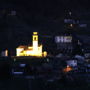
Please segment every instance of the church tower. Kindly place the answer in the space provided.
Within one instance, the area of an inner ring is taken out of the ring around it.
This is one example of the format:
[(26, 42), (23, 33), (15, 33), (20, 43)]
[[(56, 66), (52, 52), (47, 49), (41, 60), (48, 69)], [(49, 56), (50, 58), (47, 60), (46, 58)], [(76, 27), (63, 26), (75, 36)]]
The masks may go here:
[(33, 37), (32, 35), (33, 41), (33, 51), (36, 52), (38, 51), (38, 32), (33, 32)]

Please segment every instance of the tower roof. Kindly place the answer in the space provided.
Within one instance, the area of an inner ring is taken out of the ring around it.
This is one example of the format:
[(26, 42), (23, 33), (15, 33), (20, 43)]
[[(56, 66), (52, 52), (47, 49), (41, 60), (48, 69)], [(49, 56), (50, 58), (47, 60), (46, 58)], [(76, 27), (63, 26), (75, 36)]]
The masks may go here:
[(33, 32), (34, 35), (37, 35), (39, 33), (37, 32)]

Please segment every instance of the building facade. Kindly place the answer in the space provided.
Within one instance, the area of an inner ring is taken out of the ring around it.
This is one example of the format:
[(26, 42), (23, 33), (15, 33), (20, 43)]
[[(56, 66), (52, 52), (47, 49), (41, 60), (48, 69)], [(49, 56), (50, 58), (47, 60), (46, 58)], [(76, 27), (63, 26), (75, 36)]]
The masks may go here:
[(33, 56), (42, 57), (46, 57), (47, 56), (47, 52), (45, 51), (43, 52), (42, 48), (43, 46), (38, 44), (38, 32), (33, 32), (32, 39), (32, 46), (20, 46), (17, 48), (16, 49), (16, 56)]

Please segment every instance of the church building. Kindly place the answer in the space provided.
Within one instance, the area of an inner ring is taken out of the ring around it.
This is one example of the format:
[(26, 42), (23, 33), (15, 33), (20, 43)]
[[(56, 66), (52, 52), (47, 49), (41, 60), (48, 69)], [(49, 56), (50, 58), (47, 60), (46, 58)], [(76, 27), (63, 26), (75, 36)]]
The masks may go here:
[(16, 49), (16, 56), (31, 56), (42, 57), (46, 57), (47, 56), (47, 52), (45, 51), (43, 52), (42, 48), (43, 46), (38, 44), (38, 32), (33, 32), (32, 39), (32, 46), (20, 46), (17, 48)]

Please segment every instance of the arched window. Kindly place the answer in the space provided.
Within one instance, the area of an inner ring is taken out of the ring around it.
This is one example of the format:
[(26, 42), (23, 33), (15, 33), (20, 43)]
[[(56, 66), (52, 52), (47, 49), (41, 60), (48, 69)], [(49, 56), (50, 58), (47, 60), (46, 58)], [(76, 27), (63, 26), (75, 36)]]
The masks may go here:
[(34, 40), (37, 40), (36, 36), (35, 38), (34, 36)]

